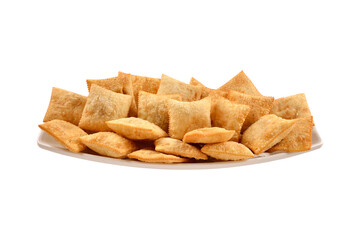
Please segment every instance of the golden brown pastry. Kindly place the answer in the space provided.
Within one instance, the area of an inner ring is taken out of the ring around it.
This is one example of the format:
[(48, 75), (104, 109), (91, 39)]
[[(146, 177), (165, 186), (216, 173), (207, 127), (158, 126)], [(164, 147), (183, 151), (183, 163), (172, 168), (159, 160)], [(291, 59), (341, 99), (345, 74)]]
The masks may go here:
[(190, 131), (200, 128), (211, 127), (210, 111), (211, 105), (211, 98), (205, 98), (199, 101), (187, 102), (180, 102), (172, 99), (168, 99), (169, 119), (169, 133), (170, 137), (178, 139), (182, 139), (185, 134)]
[(183, 142), (188, 143), (216, 143), (229, 141), (233, 136), (235, 132), (234, 130), (227, 130), (223, 128), (213, 127), (209, 127), (211, 128), (202, 128), (191, 131), (186, 133), (183, 138)]
[(228, 91), (232, 90), (240, 92), (246, 94), (250, 95), (261, 96), (260, 92), (259, 92), (251, 81), (242, 70), (240, 73), (235, 76), (230, 80), (219, 88), (217, 89), (224, 91)]
[(85, 145), (81, 143), (80, 138), (80, 137), (88, 135), (87, 134), (87, 133), (77, 126), (69, 122), (63, 121), (65, 120), (54, 119), (39, 125), (40, 128), (49, 134), (53, 137), (60, 143), (68, 149), (73, 152), (79, 152), (83, 151), (86, 147)]
[(182, 97), (180, 94), (164, 95), (159, 95), (140, 91), (138, 99), (138, 117), (142, 119), (146, 120), (155, 124), (167, 132), (169, 127), (169, 118), (167, 102), (168, 99), (172, 99), (176, 100), (181, 101)]
[(219, 160), (233, 160), (231, 161), (243, 160), (248, 159), (254, 157), (254, 154), (245, 146), (243, 144), (231, 141), (227, 141), (229, 142), (216, 143), (212, 144), (207, 144), (201, 148), (201, 151), (209, 156)]
[(188, 158), (193, 158), (197, 159), (206, 160), (209, 158), (204, 154), (197, 148), (180, 140), (167, 137), (155, 140), (155, 150), (163, 153), (175, 155)]
[(128, 154), (128, 158), (136, 159), (144, 162), (157, 163), (180, 163), (189, 162), (189, 160), (185, 158), (182, 158), (177, 156), (161, 153), (153, 150), (147, 149), (141, 149)]
[(168, 136), (167, 133), (158, 126), (148, 121), (138, 118), (131, 117), (127, 118), (123, 118), (105, 122), (108, 127), (117, 133), (129, 139), (136, 140), (155, 140), (162, 137)]
[(160, 86), (158, 90), (157, 94), (162, 95), (177, 94), (181, 94), (182, 96), (182, 101), (186, 101), (187, 102), (199, 100), (201, 97), (202, 92), (202, 88), (200, 87), (187, 84), (163, 74), (161, 78)]
[(312, 141), (312, 133), (313, 123), (312, 116), (308, 117), (307, 117), (296, 119), (296, 122), (291, 132), (281, 141), (273, 147), (268, 150), (269, 152), (280, 151), (295, 152), (306, 151), (311, 149)]
[(78, 125), (86, 102), (87, 97), (65, 90), (59, 88), (53, 87), (50, 101), (48, 107), (47, 111), (43, 120), (45, 122), (56, 119), (59, 119)]
[(269, 114), (262, 117), (256, 122), (253, 124), (243, 133), (241, 143), (251, 149), (255, 154), (259, 154), (266, 151), (278, 143), (283, 139), (290, 133), (294, 126), (296, 120), (287, 120), (279, 117), (273, 114)]
[(86, 104), (79, 123), (79, 127), (87, 130), (96, 131), (110, 131), (110, 128), (104, 122), (115, 119), (127, 117), (129, 110), (131, 102), (131, 97), (120, 93), (116, 93), (110, 90), (101, 87), (95, 84), (92, 84), (89, 95), (87, 99)]
[(261, 117), (265, 115), (269, 114), (270, 111), (273, 105), (274, 99), (274, 97), (258, 96), (249, 95), (245, 94), (235, 91), (230, 91), (228, 95), (229, 100), (239, 104), (247, 105), (251, 107), (251, 109), (245, 120), (245, 121), (242, 127), (242, 132), (246, 130), (250, 125), (254, 123)]
[(127, 156), (127, 154), (131, 153), (137, 149), (137, 147), (135, 143), (113, 132), (99, 132), (93, 134), (87, 135), (80, 137), (80, 141), (85, 145), (94, 151), (100, 154), (100, 155), (117, 158), (123, 158)]

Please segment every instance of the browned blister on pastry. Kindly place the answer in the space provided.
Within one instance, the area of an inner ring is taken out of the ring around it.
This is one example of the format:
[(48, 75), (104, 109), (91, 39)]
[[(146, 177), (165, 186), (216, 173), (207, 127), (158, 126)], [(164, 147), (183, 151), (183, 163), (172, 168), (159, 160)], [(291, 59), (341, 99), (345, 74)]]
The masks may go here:
[(239, 142), (241, 129), (246, 118), (250, 111), (251, 107), (247, 105), (239, 104), (230, 101), (222, 97), (212, 95), (211, 98), (212, 102), (211, 113), (211, 122), (213, 127), (217, 127), (224, 128), (228, 130), (235, 130), (233, 137), (229, 140)]
[(261, 96), (260, 92), (259, 92), (251, 81), (242, 70), (240, 73), (235, 76), (230, 80), (219, 88), (217, 89), (224, 91), (228, 91), (232, 90), (240, 92), (246, 94), (250, 95)]
[(275, 100), (272, 108), (270, 112), (270, 113), (286, 119), (294, 119), (306, 117), (310, 117), (311, 113), (304, 93), (294, 95), (290, 96), (281, 98)]
[(227, 130), (223, 128), (215, 127), (211, 127), (209, 128), (203, 128), (194, 130), (186, 133), (183, 138), (183, 142), (190, 143), (216, 143), (229, 141), (233, 136), (235, 132), (234, 130)]
[(63, 120), (56, 119), (44, 123), (39, 125), (40, 128), (52, 136), (64, 146), (68, 149), (73, 152), (78, 152), (83, 151), (86, 147), (85, 145), (81, 143), (80, 138), (81, 136), (85, 136), (88, 134), (87, 133), (77, 126), (69, 122), (67, 122)]
[(270, 111), (273, 105), (274, 99), (274, 97), (258, 96), (249, 95), (245, 94), (235, 91), (230, 91), (228, 95), (228, 99), (233, 102), (241, 104), (250, 106), (251, 108), (249, 114), (248, 114), (242, 127), (242, 132), (246, 130), (250, 125), (254, 123), (261, 117), (265, 115), (269, 114)]
[(86, 97), (69, 91), (54, 87), (53, 87), (50, 101), (48, 107), (47, 111), (43, 120), (45, 122), (56, 119), (59, 119), (78, 125), (86, 102)]
[(249, 127), (242, 135), (241, 143), (251, 149), (255, 154), (259, 154), (266, 151), (278, 143), (283, 139), (290, 133), (294, 126), (297, 120), (287, 120), (279, 117), (273, 114), (269, 114), (262, 117), (256, 122)]
[(141, 149), (128, 154), (128, 158), (136, 159), (144, 162), (157, 163), (180, 163), (189, 162), (189, 159), (183, 158), (177, 156), (161, 153), (153, 150), (147, 149)]
[(129, 139), (136, 140), (155, 140), (159, 138), (167, 136), (167, 133), (158, 126), (148, 121), (138, 118), (131, 117), (127, 118), (123, 118), (105, 122), (108, 127), (117, 133)]
[(180, 102), (172, 99), (168, 99), (169, 119), (169, 133), (170, 137), (178, 139), (182, 139), (185, 134), (190, 131), (200, 128), (211, 127), (210, 111), (211, 105), (211, 99), (208, 97), (198, 101), (188, 102)]
[(231, 141), (227, 141), (229, 142), (216, 143), (212, 144), (207, 144), (201, 148), (201, 151), (209, 156), (219, 160), (233, 160), (231, 161), (243, 160), (248, 159), (254, 157), (254, 154), (245, 146), (243, 144)]
[(94, 84), (95, 84), (106, 89), (119, 93), (123, 93), (123, 80), (122, 80), (119, 76), (110, 78), (102, 79), (86, 79), (88, 90), (90, 93), (91, 85)]
[(202, 92), (202, 88), (197, 86), (190, 85), (170, 77), (164, 74), (163, 74), (161, 78), (160, 86), (158, 90), (157, 94), (162, 95), (177, 94), (181, 94), (182, 96), (182, 101), (186, 101), (187, 102), (199, 100), (201, 97)]
[(180, 94), (164, 95), (151, 94), (146, 92), (140, 91), (138, 99), (138, 117), (153, 123), (161, 128), (167, 132), (169, 127), (169, 118), (167, 102), (168, 99), (172, 99), (176, 100), (181, 101), (182, 97)]
[(311, 149), (312, 139), (312, 133), (313, 123), (312, 116), (309, 117), (299, 118), (298, 118), (291, 132), (281, 141), (273, 147), (268, 150), (269, 152), (280, 151), (295, 152), (306, 151)]
[(94, 151), (100, 154), (100, 155), (117, 158), (124, 158), (130, 153), (136, 150), (137, 148), (136, 144), (133, 142), (112, 132), (100, 132), (80, 137), (81, 142)]
[(131, 96), (118, 93), (112, 91), (93, 84), (90, 90), (82, 116), (79, 123), (79, 127), (89, 130), (94, 131), (110, 131), (110, 128), (104, 123), (107, 121), (127, 117), (132, 99)]
[(156, 151), (168, 154), (177, 155), (182, 157), (199, 159), (203, 160), (207, 160), (209, 158), (197, 148), (180, 140), (167, 137), (155, 140), (155, 149)]

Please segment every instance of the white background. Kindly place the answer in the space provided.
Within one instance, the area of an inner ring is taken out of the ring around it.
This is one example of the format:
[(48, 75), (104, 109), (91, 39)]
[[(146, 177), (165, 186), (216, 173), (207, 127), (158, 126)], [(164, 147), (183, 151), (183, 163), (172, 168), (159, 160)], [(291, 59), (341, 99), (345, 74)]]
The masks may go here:
[[(359, 69), (360, 63), (359, 8), (354, 1), (312, 1), (128, 1), (57, 1), (0, 1), (0, 66), (1, 92), (0, 231), (0, 239), (253, 239), (360, 239), (360, 210), (359, 204), (360, 160), (357, 154), (359, 147)], [(217, 88), (237, 74), (243, 69), (263, 95), (279, 97), (305, 92), (318, 130), (325, 143), (321, 149), (294, 157), (268, 163), (235, 168), (208, 170), (164, 170), (142, 169), (103, 164), (60, 155), (40, 149), (35, 142), (40, 131), (37, 126), (42, 122), (53, 86), (87, 95), (85, 79), (113, 77), (120, 71), (159, 78), (163, 73), (186, 82), (193, 76), (209, 87)]]

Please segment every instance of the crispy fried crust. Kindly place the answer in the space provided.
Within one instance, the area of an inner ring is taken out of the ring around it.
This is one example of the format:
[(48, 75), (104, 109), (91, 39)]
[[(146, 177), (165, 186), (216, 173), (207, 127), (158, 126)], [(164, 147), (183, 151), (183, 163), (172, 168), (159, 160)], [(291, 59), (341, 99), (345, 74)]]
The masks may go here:
[(93, 84), (90, 91), (82, 116), (79, 123), (79, 127), (89, 130), (94, 131), (108, 131), (111, 129), (104, 122), (115, 119), (127, 117), (129, 110), (131, 102), (131, 97), (127, 95), (116, 93), (112, 91)]
[(273, 114), (269, 114), (262, 117), (256, 122), (252, 125), (243, 133), (241, 143), (251, 149), (255, 154), (259, 154), (269, 149), (286, 137), (290, 133), (294, 126), (296, 120), (289, 120), (283, 119)]
[(86, 80), (88, 89), (89, 93), (90, 91), (92, 83), (93, 84), (95, 84), (109, 90), (119, 93), (123, 93), (123, 80), (118, 76), (116, 77), (109, 78), (103, 79), (90, 79)]
[(311, 113), (304, 93), (294, 95), (290, 96), (281, 98), (275, 100), (272, 108), (270, 112), (272, 114), (274, 114), (285, 119), (294, 119), (306, 117), (310, 117)]
[(128, 118), (123, 118), (106, 122), (107, 126), (114, 131), (119, 134), (129, 139), (138, 140), (155, 140), (159, 138), (167, 136), (167, 133), (158, 126), (148, 121), (138, 118), (130, 117)]
[(182, 100), (187, 102), (199, 100), (201, 97), (202, 92), (202, 88), (200, 87), (187, 84), (163, 74), (161, 78), (160, 86), (158, 90), (157, 94), (162, 95), (177, 94), (181, 94), (182, 96)]
[(86, 102), (86, 97), (69, 91), (54, 87), (53, 87), (50, 101), (48, 107), (47, 111), (43, 120), (45, 122), (56, 119), (59, 119), (78, 125)]
[(161, 128), (167, 132), (169, 127), (169, 117), (167, 104), (167, 100), (170, 99), (181, 101), (182, 97), (180, 94), (164, 95), (159, 95), (145, 92), (140, 90), (138, 100), (138, 117), (153, 123)]
[(240, 73), (235, 76), (230, 80), (219, 88), (217, 89), (224, 91), (228, 91), (232, 90), (240, 92), (246, 94), (250, 95), (261, 96), (260, 92), (259, 92), (251, 81), (245, 74), (242, 70)]
[(194, 130), (186, 133), (183, 138), (183, 142), (188, 143), (216, 143), (229, 141), (233, 136), (235, 132), (234, 130), (227, 130), (223, 128), (215, 127), (211, 127), (209, 128), (203, 128)]
[(232, 161), (243, 160), (248, 159), (254, 157), (254, 154), (245, 146), (243, 144), (231, 141), (227, 141), (229, 142), (216, 143), (212, 144), (206, 144), (206, 145), (202, 147), (201, 151), (209, 156), (210, 156), (219, 160), (234, 160)]
[(229, 100), (239, 104), (247, 105), (251, 107), (251, 109), (245, 120), (245, 121), (242, 127), (242, 132), (246, 130), (250, 125), (254, 123), (261, 117), (265, 115), (269, 114), (270, 111), (273, 105), (274, 99), (274, 97), (258, 96), (249, 95), (245, 94), (235, 91), (230, 91), (228, 95)]
[(210, 111), (211, 105), (211, 98), (205, 98), (199, 101), (187, 102), (180, 102), (172, 99), (168, 99), (169, 119), (169, 133), (170, 137), (178, 139), (182, 139), (185, 134), (190, 131), (200, 128), (211, 127)]
[(178, 163), (189, 162), (189, 160), (188, 159), (179, 157), (172, 155), (161, 153), (153, 150), (147, 149), (140, 149), (142, 150), (135, 151), (129, 154), (128, 155), (129, 158), (136, 159), (144, 162), (157, 163)]
[(133, 142), (112, 132), (99, 132), (97, 133), (80, 137), (81, 142), (94, 151), (102, 155), (117, 158), (124, 158), (130, 153), (136, 150), (136, 144)]
[(69, 122), (64, 121), (64, 120), (55, 119), (50, 121), (49, 121), (39, 125), (40, 128), (52, 136), (64, 146), (68, 149), (73, 152), (79, 152), (83, 151), (86, 147), (85, 145), (81, 143), (80, 138), (81, 136), (85, 136), (88, 134), (87, 133), (77, 126)]
[(268, 152), (280, 151), (295, 152), (306, 151), (311, 149), (312, 140), (312, 136), (313, 120), (311, 115), (310, 117), (306, 117), (297, 119), (295, 124), (291, 132), (281, 141), (273, 147), (267, 151), (270, 151)]
[(175, 155), (182, 156), (182, 157), (199, 159), (203, 160), (207, 160), (209, 158), (204, 154), (197, 148), (180, 140), (167, 137), (165, 138), (161, 138), (156, 140), (155, 143), (155, 150), (159, 152)]
[(229, 100), (219, 96), (211, 96), (212, 103), (211, 110), (211, 122), (213, 127), (217, 127), (224, 128), (228, 130), (233, 130), (236, 132), (230, 140), (233, 141), (239, 142), (241, 129), (246, 118), (250, 111), (251, 107), (247, 105), (239, 104), (229, 101)]

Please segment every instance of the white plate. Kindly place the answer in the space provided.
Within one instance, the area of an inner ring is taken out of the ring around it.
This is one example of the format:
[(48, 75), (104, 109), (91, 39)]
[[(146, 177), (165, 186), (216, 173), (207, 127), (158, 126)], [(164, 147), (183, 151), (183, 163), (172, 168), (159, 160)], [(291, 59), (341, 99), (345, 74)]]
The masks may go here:
[(303, 152), (299, 152), (291, 153), (285, 152), (263, 153), (252, 158), (247, 160), (241, 161), (233, 161), (211, 162), (188, 163), (170, 164), (147, 163), (129, 159), (118, 159), (107, 157), (97, 155), (89, 153), (74, 153), (69, 151), (55, 140), (52, 136), (43, 131), (41, 131), (37, 142), (40, 147), (47, 150), (66, 155), (87, 160), (118, 165), (126, 166), (147, 168), (166, 169), (203, 169), (220, 168), (240, 166), (267, 162), (271, 161), (290, 157), (301, 154), (306, 153), (313, 150), (318, 149), (323, 145), (322, 141), (315, 127), (314, 126), (312, 134), (312, 145), (311, 150)]

